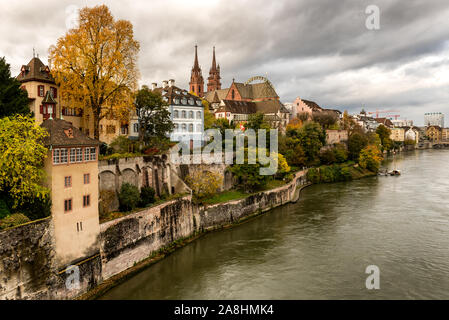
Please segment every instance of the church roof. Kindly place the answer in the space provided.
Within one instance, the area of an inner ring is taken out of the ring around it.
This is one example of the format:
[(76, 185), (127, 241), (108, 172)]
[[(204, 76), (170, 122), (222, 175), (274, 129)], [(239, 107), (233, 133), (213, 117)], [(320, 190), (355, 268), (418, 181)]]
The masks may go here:
[(252, 114), (257, 112), (256, 104), (253, 102), (242, 101), (228, 100), (222, 100), (222, 102), (220, 106), (216, 111), (217, 112), (230, 112), (234, 114)]
[(54, 79), (50, 73), (49, 67), (44, 65), (41, 60), (37, 57), (33, 57), (28, 64), (21, 67), (21, 73), (15, 78), (21, 82), (34, 81), (38, 81), (50, 83), (55, 83)]
[(266, 100), (264, 101), (259, 101), (255, 102), (256, 106), (257, 112), (260, 112), (264, 114), (269, 114), (281, 112), (282, 113), (289, 113), (287, 109), (277, 100)]
[(225, 88), (227, 89), (222, 89), (218, 90), (210, 91), (205, 94), (204, 98), (211, 103), (214, 102), (219, 102), (224, 99), (225, 99), (229, 90), (229, 88)]
[(78, 129), (71, 124), (73, 123), (60, 119), (48, 119), (41, 122), (41, 127), (45, 128), (49, 134), (44, 140), (44, 144), (47, 146), (89, 146), (95, 146), (100, 144), (100, 142), (87, 136)]
[(241, 95), (242, 99), (249, 99), (253, 100), (269, 98), (279, 98), (279, 97), (271, 85), (267, 82), (248, 84), (234, 82), (234, 84)]

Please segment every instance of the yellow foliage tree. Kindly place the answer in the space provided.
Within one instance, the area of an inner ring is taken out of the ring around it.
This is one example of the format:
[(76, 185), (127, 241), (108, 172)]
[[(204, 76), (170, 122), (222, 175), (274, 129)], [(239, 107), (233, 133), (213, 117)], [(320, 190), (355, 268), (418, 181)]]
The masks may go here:
[(107, 6), (101, 5), (91, 8), (85, 7), (79, 11), (79, 27), (70, 30), (62, 37), (58, 39), (57, 44), (50, 47), (50, 57), (53, 63), (52, 73), (61, 89), (62, 99), (73, 106), (92, 113), (94, 122), (94, 137), (99, 140), (99, 121), (106, 116), (112, 116), (119, 119), (127, 119), (132, 108), (139, 74), (137, 70), (137, 57), (140, 46), (133, 36), (133, 25), (127, 20), (114, 20)]
[(201, 170), (195, 171), (186, 177), (186, 182), (188, 186), (192, 189), (193, 195), (195, 199), (200, 201), (210, 197), (217, 193), (219, 190), (223, 180), (222, 176), (217, 173), (199, 169)]
[(361, 150), (359, 158), (359, 164), (362, 168), (367, 169), (373, 172), (378, 172), (381, 162), (383, 159), (382, 153), (376, 145), (368, 145), (363, 149)]
[(37, 126), (34, 119), (19, 115), (13, 118), (7, 117), (0, 119), (0, 191), (5, 192), (14, 200), (14, 208), (22, 204), (27, 199), (39, 198), (43, 199), (49, 192), (49, 189), (42, 185), (45, 174), (43, 167), (43, 161), (47, 154), (47, 149), (43, 143), (43, 139), (49, 134), (44, 128)]

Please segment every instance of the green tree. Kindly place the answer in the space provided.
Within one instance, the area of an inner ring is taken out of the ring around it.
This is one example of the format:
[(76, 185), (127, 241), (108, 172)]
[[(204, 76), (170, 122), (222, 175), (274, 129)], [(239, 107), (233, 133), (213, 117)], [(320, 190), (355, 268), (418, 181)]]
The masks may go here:
[(12, 118), (8, 117), (0, 119), (0, 192), (6, 192), (13, 201), (12, 207), (16, 208), (20, 205), (24, 204), (27, 200), (36, 198), (45, 199), (49, 192), (49, 189), (43, 186), (45, 174), (43, 167), (43, 162), (47, 154), (48, 149), (44, 146), (43, 139), (48, 136), (48, 132), (43, 128), (36, 125), (34, 119), (24, 116), (18, 115)]
[(323, 146), (325, 144), (326, 136), (324, 131), (319, 124), (312, 122), (307, 123), (299, 129), (298, 134), (299, 143), (304, 151), (307, 161), (307, 165), (315, 165), (319, 160), (319, 154), (320, 150)]
[(237, 179), (239, 188), (247, 192), (253, 192), (259, 190), (265, 186), (270, 176), (266, 175), (261, 175), (259, 170), (263, 167), (258, 160), (260, 150), (257, 151), (257, 155), (256, 164), (248, 164), (248, 148), (245, 148), (245, 158), (243, 164), (235, 164), (231, 166), (230, 170), (233, 174), (236, 179)]
[(271, 128), (269, 124), (265, 119), (264, 114), (258, 112), (254, 114), (252, 114), (248, 117), (248, 121), (245, 125), (246, 130), (247, 129), (254, 129), (257, 134), (257, 130), (262, 129), (270, 130)]
[(362, 133), (360, 132), (356, 132), (349, 136), (348, 143), (348, 155), (351, 160), (355, 160), (356, 162), (359, 158), (359, 155), (362, 149), (366, 147), (368, 143), (368, 138)]
[(138, 92), (136, 98), (136, 103), (135, 101), (137, 115), (139, 118), (139, 139), (141, 143), (152, 141), (159, 139), (165, 139), (174, 127), (174, 125), (170, 117), (170, 113), (168, 109), (168, 103), (163, 100), (161, 94), (150, 90), (147, 86), (143, 86)]
[(121, 211), (129, 211), (135, 209), (138, 204), (140, 199), (140, 195), (139, 191), (137, 187), (133, 185), (128, 183), (124, 183), (121, 187), (118, 198), (119, 198), (120, 208)]
[(10, 71), (10, 65), (6, 63), (4, 56), (3, 58), (0, 58), (0, 118), (8, 116), (12, 116), (16, 114), (26, 115), (30, 115), (30, 110), (28, 104), (28, 95), (26, 91), (21, 89), (21, 83), (11, 76)]

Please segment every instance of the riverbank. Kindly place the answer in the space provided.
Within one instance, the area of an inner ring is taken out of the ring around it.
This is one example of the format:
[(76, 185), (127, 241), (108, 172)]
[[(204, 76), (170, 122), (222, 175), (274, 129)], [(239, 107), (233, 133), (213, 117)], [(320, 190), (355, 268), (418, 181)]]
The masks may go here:
[[(278, 208), (236, 228), (207, 234), (109, 291), (100, 299), (178, 299), (183, 300), (220, 299), (287, 299), (444, 299), (448, 297), (449, 254), (447, 250), (449, 238), (447, 213), (448, 199), (443, 191), (448, 189), (448, 171), (434, 170), (443, 168), (449, 157), (448, 151), (429, 150), (413, 152), (395, 157), (396, 163), (404, 173), (400, 178), (374, 177), (354, 181), (313, 185), (304, 190), (297, 204), (289, 204)], [(380, 290), (366, 290), (365, 285), (366, 275), (365, 270), (370, 264), (380, 267)], [(385, 166), (390, 168), (394, 165), (391, 159), (387, 159)]]
[(263, 213), (294, 200), (302, 188), (307, 187), (305, 178), (306, 171), (296, 172), (293, 179), (288, 183), (276, 188), (249, 195), (244, 198), (211, 205), (201, 206), (193, 204), (189, 197), (184, 198), (167, 205), (168, 208), (158, 207), (134, 213), (124, 217), (101, 224), (102, 243), (101, 248), (103, 281), (91, 290), (77, 297), (77, 299), (95, 299), (122, 282), (146, 268), (163, 259), (178, 249), (196, 240), (211, 231), (227, 229), (244, 223), (259, 216)]

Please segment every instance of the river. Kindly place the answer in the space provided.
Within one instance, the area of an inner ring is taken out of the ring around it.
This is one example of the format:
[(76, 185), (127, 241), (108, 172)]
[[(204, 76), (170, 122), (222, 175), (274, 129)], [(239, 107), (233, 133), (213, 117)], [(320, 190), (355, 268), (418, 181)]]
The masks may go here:
[[(406, 153), (396, 156), (395, 164), (390, 160), (385, 162), (384, 166), (392, 169), (394, 165), (403, 172), (400, 177), (373, 177), (351, 182), (315, 185), (303, 190), (299, 201), (273, 210), (247, 223), (227, 230), (210, 233), (195, 241), (107, 292), (101, 299), (449, 299), (449, 150), (427, 150)], [(380, 271), (380, 289), (368, 290), (365, 286), (366, 275), (365, 270), (368, 265), (376, 265)]]

